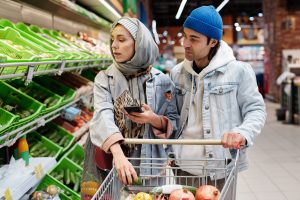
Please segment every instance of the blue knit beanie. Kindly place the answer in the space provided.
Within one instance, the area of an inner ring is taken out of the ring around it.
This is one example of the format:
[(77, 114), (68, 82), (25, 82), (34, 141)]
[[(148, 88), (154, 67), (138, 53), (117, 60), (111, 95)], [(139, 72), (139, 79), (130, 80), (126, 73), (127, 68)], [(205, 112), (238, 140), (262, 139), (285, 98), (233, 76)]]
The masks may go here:
[(213, 6), (201, 6), (201, 7), (194, 9), (187, 18), (184, 23), (183, 27), (191, 29), (204, 35), (211, 38), (216, 39), (220, 41), (222, 38), (222, 34), (223, 24), (222, 19), (220, 15)]

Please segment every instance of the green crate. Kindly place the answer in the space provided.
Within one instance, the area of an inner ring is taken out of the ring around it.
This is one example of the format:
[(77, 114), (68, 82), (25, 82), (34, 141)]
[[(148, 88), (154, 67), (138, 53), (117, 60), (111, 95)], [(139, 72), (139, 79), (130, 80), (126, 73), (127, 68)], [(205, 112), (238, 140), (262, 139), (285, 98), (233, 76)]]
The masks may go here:
[(1, 69), (0, 70), (0, 75), (4, 75), (18, 73), (26, 73), (28, 67), (26, 64), (26, 62), (30, 62), (37, 61), (40, 59), (38, 56), (36, 56), (30, 52), (26, 51), (20, 51), (16, 49), (10, 45), (5, 42), (1, 40), (0, 41), (0, 52), (2, 57), (6, 56), (5, 57), (7, 58), (2, 58), (0, 61), (2, 63), (17, 63), (24, 62), (24, 65), (16, 67), (17, 66), (5, 67)]
[(82, 169), (83, 168), (84, 156), (85, 154), (84, 149), (81, 145), (77, 144), (76, 144), (65, 154), (65, 158), (66, 157), (69, 159), (76, 165), (80, 168)]
[[(44, 191), (48, 185), (54, 185), (58, 187), (61, 191), (59, 195), (60, 199), (63, 200), (67, 200), (80, 199), (79, 197), (78, 199), (78, 194), (75, 193), (70, 189), (57, 180), (55, 179), (51, 176), (47, 174), (46, 175), (42, 180), (38, 186), (36, 190), (37, 191)], [(66, 192), (70, 193), (70, 196), (65, 195)]]
[[(54, 61), (63, 59), (61, 55), (55, 51), (49, 51), (41, 46), (37, 44), (33, 43), (33, 41), (27, 39), (21, 36), (19, 32), (11, 27), (7, 27), (3, 29), (0, 29), (0, 39), (1, 39), (6, 42), (9, 42), (9, 46), (10, 45), (22, 52), (23, 51), (28, 51), (34, 55), (40, 57), (40, 60), (45, 62), (50, 61)], [(42, 65), (36, 66), (36, 70), (44, 70), (48, 69), (57, 68), (58, 64), (46, 64)]]
[(29, 37), (34, 38), (32, 41), (37, 44), (44, 47), (44, 48), (49, 50), (50, 51), (56, 51), (60, 53), (63, 58), (64, 59), (68, 60), (69, 59), (73, 59), (75, 58), (72, 54), (67, 52), (58, 45), (55, 44), (55, 40), (54, 42), (42, 36), (41, 37), (41, 33), (39, 34), (31, 30), (26, 24), (22, 23), (17, 23), (15, 26), (18, 31), (20, 31), (20, 33), (24, 33), (28, 35), (23, 37), (26, 37), (31, 36)]
[(56, 80), (48, 76), (38, 76), (33, 78), (34, 82), (36, 82), (41, 85), (45, 87), (51, 91), (63, 97), (63, 99), (61, 103), (61, 105), (65, 105), (65, 104), (69, 103), (74, 100), (76, 95), (76, 91), (70, 88)]
[[(66, 184), (65, 177), (66, 170), (67, 170), (71, 173), (74, 173), (75, 176), (79, 178), (80, 179), (76, 181), (80, 181), (79, 185), (80, 186), (82, 174), (83, 170), (80, 168), (67, 158), (63, 158), (58, 163), (49, 173), (48, 175), (53, 178), (55, 179), (54, 173), (63, 174), (64, 174), (64, 178), (62, 180), (58, 180), (59, 182), (67, 188), (71, 190), (72, 194), (80, 199), (80, 194), (73, 190), (74, 184), (71, 180), (69, 184)], [(80, 187), (79, 186), (79, 191), (80, 191)]]
[(0, 96), (5, 102), (6, 103), (10, 104), (12, 103), (16, 104), (25, 110), (31, 110), (33, 113), (29, 116), (24, 118), (20, 118), (17, 122), (13, 123), (13, 125), (19, 124), (18, 125), (26, 123), (33, 120), (40, 115), (41, 111), (44, 109), (44, 105), (32, 98), (22, 93), (13, 87), (3, 81), (0, 81)]
[(31, 132), (31, 133), (27, 135), (27, 140), (29, 145), (30, 155), (34, 157), (45, 157), (45, 156), (41, 156), (39, 155), (33, 156), (31, 150), (31, 149), (36, 143), (40, 142), (42, 145), (42, 147), (45, 147), (48, 151), (53, 152), (53, 155), (50, 154), (46, 156), (48, 157), (53, 157), (57, 159), (58, 157), (62, 152), (62, 147), (61, 147), (45, 137), (36, 132)]
[(4, 133), (5, 133), (12, 123), (19, 120), (19, 116), (13, 114), (1, 108), (0, 109), (0, 136)]
[[(57, 125), (52, 122), (51, 122), (42, 127), (41, 127), (36, 131), (39, 133), (49, 139), (63, 148), (62, 153), (66, 152), (71, 146), (73, 143), (75, 139), (75, 137), (70, 133), (61, 127)], [(51, 133), (52, 133), (55, 132), (57, 136), (60, 136), (58, 141), (55, 141), (55, 139), (50, 138)], [(59, 144), (64, 136), (65, 137), (66, 137), (65, 141), (63, 141), (63, 144)], [(66, 145), (63, 145), (64, 144)]]
[[(42, 86), (37, 83), (33, 82), (29, 83), (26, 87), (24, 84), (24, 81), (23, 81), (19, 79), (13, 79), (15, 80), (11, 80), (7, 81), (7, 83), (24, 93), (40, 102), (41, 103), (45, 105), (44, 111), (43, 109), (40, 114), (43, 115), (55, 110), (60, 107), (61, 103), (63, 99), (62, 97), (52, 92), (46, 88)], [(47, 98), (51, 98), (55, 100), (56, 101), (52, 106), (48, 107), (44, 104), (44, 100), (49, 99)], [(36, 96), (33, 96), (37, 94), (37, 92), (44, 95), (44, 99), (43, 101), (39, 101), (41, 100), (34, 97)], [(29, 89), (28, 91), (24, 91), (27, 89)]]

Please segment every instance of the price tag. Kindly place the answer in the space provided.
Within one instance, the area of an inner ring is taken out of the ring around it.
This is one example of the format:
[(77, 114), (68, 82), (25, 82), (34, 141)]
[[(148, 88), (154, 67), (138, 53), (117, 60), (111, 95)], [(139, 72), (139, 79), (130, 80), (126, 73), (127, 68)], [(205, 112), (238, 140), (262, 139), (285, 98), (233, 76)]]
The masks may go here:
[(36, 165), (34, 168), (35, 174), (37, 179), (41, 179), (44, 174), (44, 170), (42, 164), (38, 164), (40, 165)]
[(4, 192), (4, 196), (5, 200), (12, 200), (11, 192), (9, 188), (7, 188)]

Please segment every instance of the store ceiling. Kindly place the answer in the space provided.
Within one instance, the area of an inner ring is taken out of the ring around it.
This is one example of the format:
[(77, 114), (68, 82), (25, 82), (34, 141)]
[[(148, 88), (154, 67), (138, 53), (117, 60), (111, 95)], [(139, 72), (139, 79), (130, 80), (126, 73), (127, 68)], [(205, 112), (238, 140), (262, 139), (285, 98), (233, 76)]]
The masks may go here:
[[(175, 16), (181, 3), (181, 0), (151, 0), (151, 2), (153, 13), (153, 18), (157, 23), (157, 27), (181, 26), (186, 18), (192, 10), (200, 6), (205, 5), (213, 5), (217, 8), (223, 0), (200, 0), (196, 1), (188, 0), (181, 15), (180, 19), (175, 19)], [(233, 15), (233, 17), (238, 16), (257, 16), (258, 13), (262, 12), (262, 0), (230, 0), (224, 8), (220, 12), (221, 15)]]

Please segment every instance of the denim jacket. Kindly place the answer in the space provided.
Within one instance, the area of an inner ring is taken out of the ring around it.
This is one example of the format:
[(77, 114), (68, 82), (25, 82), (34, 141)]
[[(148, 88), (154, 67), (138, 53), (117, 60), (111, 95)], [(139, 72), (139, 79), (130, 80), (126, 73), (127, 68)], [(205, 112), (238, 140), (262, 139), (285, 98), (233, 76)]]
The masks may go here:
[[(113, 104), (114, 100), (122, 93), (127, 81), (123, 75), (112, 65), (107, 70), (99, 72), (95, 79), (94, 90), (94, 107), (95, 109), (94, 116), (91, 122), (90, 129), (91, 140), (96, 146), (101, 147), (106, 140), (115, 133), (121, 132), (114, 122), (114, 109)], [(173, 133), (176, 133), (177, 129), (177, 123), (179, 119), (176, 107), (175, 92), (175, 86), (171, 80), (170, 77), (153, 68), (151, 70), (151, 78), (146, 81), (146, 95), (147, 103), (156, 114), (166, 116), (173, 126)], [(163, 158), (167, 156), (167, 153), (162, 145), (142, 145), (141, 150), (141, 158)], [(145, 127), (144, 138), (152, 139), (156, 138), (150, 125), (146, 123)], [(166, 93), (170, 94), (170, 91), (173, 98), (166, 97)], [(149, 173), (153, 174), (155, 172), (143, 172), (148, 174)], [(170, 136), (174, 138), (174, 135)]]
[[(220, 139), (224, 133), (230, 131), (242, 134), (247, 139), (247, 145), (241, 149), (240, 153), (239, 168), (241, 170), (248, 168), (248, 163), (246, 153), (247, 147), (253, 145), (254, 139), (261, 131), (266, 119), (265, 105), (262, 97), (258, 90), (254, 71), (249, 64), (235, 60), (231, 48), (222, 40), (220, 48), (208, 66), (201, 72), (199, 77), (204, 85), (204, 90), (202, 100), (202, 123), (204, 139)], [(194, 79), (191, 70), (192, 62), (185, 60), (173, 69), (171, 73), (171, 77), (175, 84), (177, 96), (177, 107), (180, 114), (180, 119), (178, 133), (184, 139), (183, 131), (186, 125), (189, 113), (189, 104), (193, 89), (192, 85)], [(205, 148), (207, 158), (224, 158), (225, 152), (225, 148), (218, 148), (207, 145)], [(236, 154), (236, 150), (230, 150), (231, 157), (235, 158)], [(185, 158), (189, 159), (187, 154)]]

